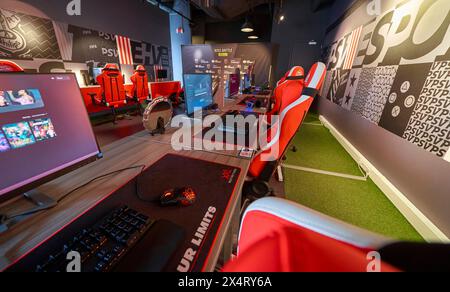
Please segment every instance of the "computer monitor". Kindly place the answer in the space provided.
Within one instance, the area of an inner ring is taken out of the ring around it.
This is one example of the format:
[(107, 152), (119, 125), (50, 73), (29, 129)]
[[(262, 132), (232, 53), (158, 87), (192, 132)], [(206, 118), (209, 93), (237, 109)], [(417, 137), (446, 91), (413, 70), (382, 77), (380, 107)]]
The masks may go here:
[(168, 71), (165, 69), (159, 69), (161, 70), (157, 70), (157, 79), (167, 79), (168, 77)]
[(203, 109), (207, 108), (213, 104), (212, 83), (212, 74), (184, 74), (185, 97), (186, 109), (187, 115), (192, 116), (197, 109)]
[(230, 74), (227, 81), (225, 97), (228, 98), (232, 98), (238, 95), (239, 94), (240, 86), (240, 74)]
[(248, 90), (252, 87), (251, 76), (248, 74), (244, 74), (243, 78), (242, 87), (242, 91), (244, 91)]
[(28, 74), (0, 73), (0, 202), (16, 195), (20, 195), (92, 161), (101, 157), (101, 153), (94, 134), (76, 78), (75, 74)]
[(93, 67), (93, 76), (94, 84), (97, 84), (97, 77), (102, 74), (103, 68), (99, 67), (95, 67), (94, 69)]

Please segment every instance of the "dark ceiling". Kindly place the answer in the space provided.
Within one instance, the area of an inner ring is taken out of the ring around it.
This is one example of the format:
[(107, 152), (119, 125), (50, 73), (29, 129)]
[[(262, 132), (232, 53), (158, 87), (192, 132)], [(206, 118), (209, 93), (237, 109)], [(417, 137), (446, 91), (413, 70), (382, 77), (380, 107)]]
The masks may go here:
[[(280, 3), (291, 1), (310, 1), (311, 5), (311, 11), (315, 12), (335, 2), (335, 0), (190, 0), (191, 6), (191, 10), (192, 32), (194, 36), (203, 36), (206, 42), (248, 42), (248, 36), (239, 30), (248, 17), (255, 28), (256, 33), (262, 42), (270, 42), (272, 28), (274, 16), (280, 12)], [(173, 0), (154, 0), (168, 6), (173, 7)]]
[(202, 10), (209, 16), (216, 19), (221, 20), (233, 19), (247, 13), (250, 10), (261, 5), (265, 5), (267, 6), (279, 1), (277, 0), (218, 0), (214, 1), (208, 0), (191, 0), (192, 5)]

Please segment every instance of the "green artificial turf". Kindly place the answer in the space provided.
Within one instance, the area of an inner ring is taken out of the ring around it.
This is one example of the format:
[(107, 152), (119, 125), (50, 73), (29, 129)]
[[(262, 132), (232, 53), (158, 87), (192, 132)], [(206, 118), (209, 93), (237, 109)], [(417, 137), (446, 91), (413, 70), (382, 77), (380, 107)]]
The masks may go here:
[[(399, 240), (422, 241), (424, 240), (383, 193), (370, 179), (366, 182), (338, 177), (295, 170), (285, 168), (285, 190), (287, 199), (291, 200), (330, 216), (374, 232)], [(324, 126), (306, 125), (304, 124), (292, 143), (299, 149), (296, 153), (289, 151), (285, 164), (353, 175), (362, 176), (357, 164), (345, 150)], [(306, 123), (317, 123), (317, 116), (309, 115)]]
[(319, 116), (318, 114), (310, 113), (305, 119), (304, 123), (320, 123)]
[(358, 165), (326, 128), (322, 126), (303, 124), (298, 135), (294, 139), (292, 145), (296, 146), (297, 152), (288, 151), (285, 163), (286, 164), (322, 170), (357, 176), (363, 176), (358, 166)]
[(330, 216), (354, 225), (392, 238), (401, 240), (422, 241), (423, 239), (388, 199), (370, 179), (366, 182), (359, 181), (330, 176), (299, 171), (295, 170), (285, 169), (286, 195), (288, 199), (296, 202)]

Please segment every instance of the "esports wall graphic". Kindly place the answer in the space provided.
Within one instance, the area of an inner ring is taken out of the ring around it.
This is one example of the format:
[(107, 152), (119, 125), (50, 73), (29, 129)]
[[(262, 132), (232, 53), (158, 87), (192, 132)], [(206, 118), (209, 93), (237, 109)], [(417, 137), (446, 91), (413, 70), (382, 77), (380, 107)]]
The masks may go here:
[(324, 58), (328, 67), (328, 72), (322, 95), (338, 105), (353, 112), (425, 150), (448, 160), (450, 152), (450, 0), (407, 0), (397, 2), (393, 9), (385, 12), (359, 27), (350, 27), (346, 34), (329, 43), (324, 50)]
[(133, 65), (142, 64), (146, 66), (150, 75), (154, 73), (153, 66), (158, 65), (172, 72), (171, 66), (170, 51), (168, 47), (130, 39), (124, 36), (119, 36), (50, 20), (11, 11), (0, 8), (0, 58), (13, 60), (29, 72), (51, 73), (60, 72), (75, 72), (80, 85), (90, 85), (93, 77), (92, 68), (103, 67), (105, 63), (117, 63), (128, 80), (133, 73)]

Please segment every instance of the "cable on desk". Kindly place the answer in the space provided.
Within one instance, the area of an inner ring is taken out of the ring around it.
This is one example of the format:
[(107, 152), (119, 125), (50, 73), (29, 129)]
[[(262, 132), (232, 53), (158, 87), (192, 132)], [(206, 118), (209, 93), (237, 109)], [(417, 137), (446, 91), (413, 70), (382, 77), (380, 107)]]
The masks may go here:
[[(62, 201), (75, 192), (83, 188), (96, 181), (107, 177), (116, 174), (129, 170), (137, 169), (141, 169), (140, 175), (141, 174), (142, 174), (146, 167), (146, 165), (136, 165), (138, 166), (134, 166), (118, 170), (99, 176), (92, 179), (86, 183), (72, 190), (61, 197), (57, 200), (57, 204), (61, 203)], [(4, 221), (11, 220), (19, 217), (32, 215), (36, 213), (54, 208), (54, 206), (52, 207), (46, 208), (44, 209), (26, 212), (14, 215), (15, 216), (5, 216)]]

